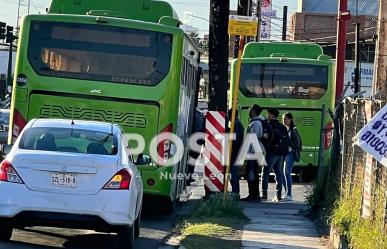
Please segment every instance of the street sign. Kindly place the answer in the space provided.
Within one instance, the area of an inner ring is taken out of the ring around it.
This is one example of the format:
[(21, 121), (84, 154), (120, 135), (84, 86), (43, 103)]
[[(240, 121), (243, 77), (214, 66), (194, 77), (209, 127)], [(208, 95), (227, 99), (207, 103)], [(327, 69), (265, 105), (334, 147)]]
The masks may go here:
[(378, 161), (382, 164), (387, 167), (387, 104), (366, 124), (368, 125), (364, 126), (356, 136), (356, 142), (363, 150), (371, 155)]
[(266, 10), (268, 11), (263, 11), (261, 15), (263, 16), (261, 17), (276, 18), (276, 10)]
[(251, 36), (255, 37), (257, 33), (258, 21), (258, 17), (243, 16), (235, 15), (230, 15), (229, 20), (229, 24), (228, 31), (230, 35)]

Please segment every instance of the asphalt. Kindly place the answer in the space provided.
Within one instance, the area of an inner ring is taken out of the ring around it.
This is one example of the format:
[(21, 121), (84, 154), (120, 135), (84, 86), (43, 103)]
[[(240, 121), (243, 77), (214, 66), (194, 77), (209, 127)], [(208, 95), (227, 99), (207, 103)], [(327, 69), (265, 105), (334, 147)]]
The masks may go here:
[[(99, 233), (89, 230), (80, 230), (45, 227), (34, 227), (21, 230), (14, 229), (13, 235), (10, 242), (0, 242), (0, 249), (55, 249), (59, 248), (76, 249), (113, 249), (116, 242), (116, 234), (111, 234)], [(165, 243), (171, 230), (175, 223), (177, 217), (189, 211), (192, 199), (193, 200), (202, 198), (203, 188), (201, 179), (188, 188), (186, 195), (182, 196), (181, 202), (177, 205), (177, 210), (175, 215), (163, 215), (157, 212), (151, 212), (147, 211), (143, 216), (141, 222), (141, 226), (140, 237), (135, 242), (135, 248), (153, 249), (154, 248), (171, 248), (171, 243)], [(157, 207), (157, 202), (154, 206)]]

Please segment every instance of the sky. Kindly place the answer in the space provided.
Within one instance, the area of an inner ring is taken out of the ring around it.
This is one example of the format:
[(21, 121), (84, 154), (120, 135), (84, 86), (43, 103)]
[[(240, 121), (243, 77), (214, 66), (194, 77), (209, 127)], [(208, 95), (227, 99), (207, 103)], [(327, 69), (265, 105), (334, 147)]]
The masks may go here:
[[(167, 0), (165, 1), (170, 2), (177, 12), (179, 16), (179, 18), (189, 25), (199, 28), (200, 35), (208, 33), (208, 21), (202, 19), (209, 19), (209, 4), (210, 0)], [(21, 2), (20, 13), (20, 17), (28, 13), (28, 2), (30, 2), (30, 13), (45, 13), (45, 9), (49, 6), (51, 0), (4, 0), (0, 0), (0, 21), (5, 22), (9, 25), (16, 26), (17, 22), (18, 4), (19, 1)], [(273, 0), (273, 9), (277, 9), (277, 17), (282, 17), (282, 9), (285, 4), (289, 7), (289, 14), (295, 12), (297, 7), (297, 0)], [(274, 20), (272, 21), (277, 24), (272, 26), (272, 33), (273, 37), (280, 36), (281, 33), (280, 28), (282, 25), (282, 21), (278, 20)], [(230, 0), (230, 9), (236, 9), (237, 4), (237, 0)], [(191, 11), (191, 14), (202, 18), (191, 17), (184, 14)]]

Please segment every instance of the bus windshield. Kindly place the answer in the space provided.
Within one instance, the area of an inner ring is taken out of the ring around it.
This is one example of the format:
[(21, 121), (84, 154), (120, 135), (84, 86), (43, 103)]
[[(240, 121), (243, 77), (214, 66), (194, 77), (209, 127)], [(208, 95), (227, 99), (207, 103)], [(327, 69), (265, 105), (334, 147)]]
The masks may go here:
[(167, 33), (109, 26), (72, 23), (33, 21), (31, 25), (29, 41), (28, 59), (33, 68), (39, 75), (66, 78), (139, 85), (154, 86), (164, 79), (169, 72), (172, 49), (172, 35)]
[(257, 64), (247, 63), (243, 63), (241, 69), (240, 90), (246, 97), (259, 98), (271, 98), (294, 99), (319, 99), (327, 92), (328, 84), (328, 66), (301, 64), (277, 63), (261, 63)]

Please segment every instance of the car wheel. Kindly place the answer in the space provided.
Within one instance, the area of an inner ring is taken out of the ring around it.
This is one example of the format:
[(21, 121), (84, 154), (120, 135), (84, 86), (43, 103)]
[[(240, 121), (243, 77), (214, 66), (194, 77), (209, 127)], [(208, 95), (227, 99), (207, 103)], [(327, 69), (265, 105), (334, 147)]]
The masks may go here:
[(7, 220), (1, 219), (0, 220), (0, 240), (3, 241), (9, 241), (12, 236), (13, 227), (12, 226)]
[(141, 211), (140, 211), (136, 220), (135, 219), (134, 230), (134, 234), (135, 238), (138, 238), (140, 235), (140, 231), (141, 215)]
[(130, 227), (129, 226), (121, 228), (118, 232), (117, 237), (118, 235), (118, 247), (121, 249), (132, 249), (134, 248), (135, 232), (135, 225), (134, 225)]

